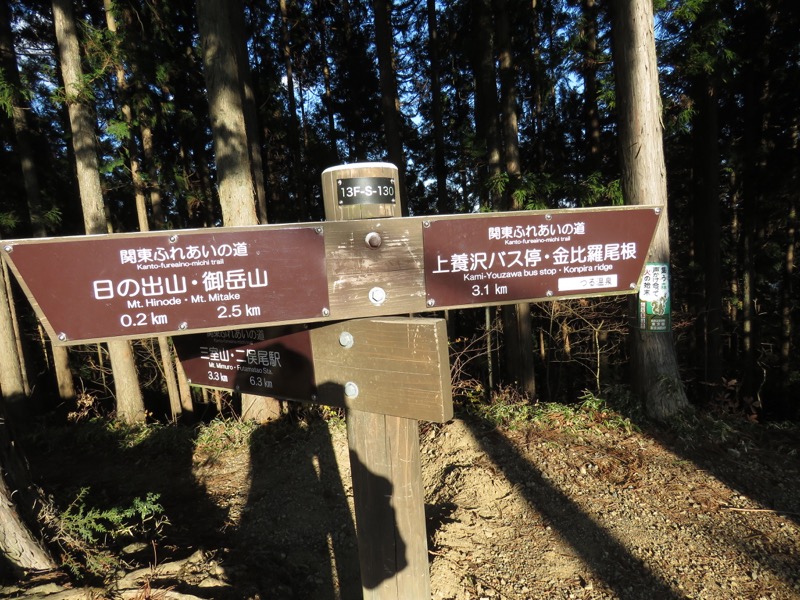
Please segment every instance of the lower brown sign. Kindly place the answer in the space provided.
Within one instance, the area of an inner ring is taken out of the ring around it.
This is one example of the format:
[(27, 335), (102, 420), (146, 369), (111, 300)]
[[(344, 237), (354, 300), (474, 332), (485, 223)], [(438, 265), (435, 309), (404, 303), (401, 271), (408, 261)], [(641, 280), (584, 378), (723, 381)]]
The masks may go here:
[(443, 423), (452, 417), (452, 398), (446, 326), (443, 319), (384, 317), (344, 321), (300, 331), (279, 327), (235, 330), (186, 335), (173, 338), (179, 359), (192, 384), (304, 402), (311, 402), (375, 413)]
[(304, 330), (288, 333), (286, 328), (260, 328), (210, 332), (174, 337), (173, 342), (188, 379), (194, 385), (220, 388), (258, 395), (309, 402), (316, 398), (316, 391), (310, 333)]

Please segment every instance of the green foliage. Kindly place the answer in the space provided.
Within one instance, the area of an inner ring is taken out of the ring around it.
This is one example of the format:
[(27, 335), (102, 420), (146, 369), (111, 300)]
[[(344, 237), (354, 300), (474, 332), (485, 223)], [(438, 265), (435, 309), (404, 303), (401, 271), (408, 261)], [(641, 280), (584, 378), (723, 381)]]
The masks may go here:
[(104, 175), (108, 175), (112, 174), (118, 169), (125, 168), (125, 161), (123, 156), (119, 155), (117, 156), (111, 157), (107, 160), (103, 161), (100, 167), (100, 172)]
[(553, 175), (549, 173), (527, 173), (523, 176), (519, 187), (515, 192), (515, 200), (527, 210), (545, 209), (552, 205), (547, 201), (558, 191), (558, 185), (555, 180)]
[(11, 85), (6, 78), (4, 70), (0, 67), (0, 108), (6, 113), (9, 118), (11, 118), (13, 114), (13, 102), (14, 92)]
[(149, 493), (143, 498), (134, 498), (129, 505), (100, 508), (89, 503), (90, 488), (86, 487), (80, 490), (75, 498), (57, 517), (58, 528), (55, 537), (64, 554), (63, 561), (78, 579), (88, 576), (105, 578), (113, 573), (118, 562), (110, 548), (113, 544), (138, 539), (152, 540), (161, 536), (164, 528), (168, 523), (157, 493)]
[(164, 521), (159, 518), (163, 512), (163, 507), (158, 503), (159, 495), (149, 492), (145, 498), (134, 498), (129, 507), (114, 507), (103, 509), (86, 505), (90, 488), (82, 488), (77, 496), (61, 514), (63, 531), (88, 543), (95, 544), (132, 536), (138, 533), (146, 533), (155, 526), (156, 531), (164, 525)]
[(505, 427), (514, 429), (530, 421), (535, 411), (535, 405), (522, 395), (514, 387), (508, 386), (490, 394), (491, 398), (487, 401), (484, 396), (484, 390), (477, 386), (473, 393), (464, 395), (466, 410), (494, 427)]
[(615, 179), (609, 182), (604, 182), (602, 173), (594, 172), (579, 183), (579, 191), (578, 196), (580, 200), (581, 206), (588, 207), (601, 205), (606, 206), (620, 206), (624, 205), (620, 179)]
[(16, 213), (12, 212), (6, 212), (0, 211), (0, 231), (11, 231), (19, 225), (20, 221)]
[(560, 403), (541, 403), (532, 418), (539, 426), (548, 428), (555, 427), (577, 431), (600, 428), (630, 432), (638, 429), (628, 417), (623, 415), (611, 408), (605, 400), (597, 397), (587, 390), (574, 404)]
[(63, 215), (61, 209), (56, 206), (52, 206), (47, 210), (43, 213), (42, 218), (44, 222), (46, 227), (53, 230), (57, 229), (61, 224), (63, 219)]
[[(512, 199), (515, 206), (520, 206), (526, 210), (542, 210), (571, 203), (579, 207), (606, 206), (620, 206), (624, 204), (620, 179), (606, 181), (603, 174), (599, 172), (593, 172), (576, 184), (553, 173), (526, 173), (512, 192)], [(502, 172), (490, 178), (487, 184), (490, 192), (496, 196), (501, 196), (507, 192), (511, 181), (508, 172)]]
[(120, 140), (126, 140), (130, 138), (131, 134), (130, 126), (124, 120), (112, 119), (106, 124), (106, 132), (110, 135)]
[(258, 428), (258, 424), (250, 420), (217, 418), (206, 424), (200, 425), (198, 428), (195, 443), (197, 450), (216, 456), (221, 455), (226, 449), (237, 449), (247, 446), (254, 431)]
[(510, 177), (508, 173), (504, 171), (491, 176), (487, 182), (487, 189), (493, 194), (499, 196), (505, 193), (510, 180)]
[(579, 430), (598, 428), (621, 430), (627, 432), (638, 430), (629, 416), (625, 416), (611, 407), (607, 401), (586, 390), (576, 403), (532, 402), (523, 396), (512, 387), (507, 387), (491, 395), (491, 400), (486, 401), (480, 393), (466, 397), (466, 410), (493, 426), (515, 429), (536, 423), (540, 426), (565, 428)]

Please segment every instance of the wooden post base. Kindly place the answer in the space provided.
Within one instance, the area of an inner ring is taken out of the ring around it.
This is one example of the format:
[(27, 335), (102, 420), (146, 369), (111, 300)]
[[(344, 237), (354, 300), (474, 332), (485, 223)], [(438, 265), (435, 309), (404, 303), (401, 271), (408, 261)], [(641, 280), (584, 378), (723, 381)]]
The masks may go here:
[(420, 458), (418, 424), (417, 420), (359, 411), (349, 411), (347, 415), (347, 427), (355, 505), (357, 534), (364, 600), (428, 600), (431, 594)]

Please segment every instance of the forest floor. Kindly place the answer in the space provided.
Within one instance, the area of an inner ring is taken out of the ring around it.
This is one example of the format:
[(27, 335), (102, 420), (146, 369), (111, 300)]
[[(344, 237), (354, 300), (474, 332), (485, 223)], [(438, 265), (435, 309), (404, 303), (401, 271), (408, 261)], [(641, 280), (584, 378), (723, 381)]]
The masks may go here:
[[(420, 435), (433, 599), (499, 599), (800, 599), (800, 425), (760, 424), (740, 418), (693, 417), (667, 428), (634, 422), (601, 405), (578, 408), (552, 407), (526, 423), (500, 427), (465, 412), (445, 425), (421, 424)], [(120, 561), (109, 582), (92, 587), (42, 581), (1, 588), (0, 598), (110, 598), (167, 599), (171, 598), (348, 600), (361, 597), (346, 435), (342, 420), (313, 417), (276, 423), (242, 432), (222, 422), (205, 426), (203, 436), (178, 434), (179, 427), (156, 428), (140, 441), (120, 443), (91, 423), (44, 429), (25, 441), (36, 481), (62, 506), (87, 486), (93, 503), (112, 503), (157, 492), (169, 523), (162, 526), (159, 540), (115, 551)]]

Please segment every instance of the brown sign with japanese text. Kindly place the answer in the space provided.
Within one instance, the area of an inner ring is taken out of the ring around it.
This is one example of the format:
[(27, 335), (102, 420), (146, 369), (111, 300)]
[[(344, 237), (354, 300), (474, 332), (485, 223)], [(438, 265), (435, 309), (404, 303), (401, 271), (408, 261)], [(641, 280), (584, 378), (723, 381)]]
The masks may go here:
[(175, 337), (173, 341), (189, 382), (194, 385), (213, 387), (285, 399), (310, 402), (316, 397), (311, 338), (308, 331), (285, 332), (285, 328), (249, 328), (224, 331), (216, 331)]
[(592, 296), (617, 293), (629, 293), (637, 288), (660, 212), (651, 209), (536, 212), (501, 214), (488, 218), (432, 220), (423, 230), (426, 296), (429, 307), (460, 306), (568, 296)]
[(323, 235), (318, 228), (294, 226), (282, 229), (251, 228), (187, 231), (159, 234), (94, 236), (6, 243), (3, 250), (52, 338), (62, 343), (226, 328), (279, 321), (311, 319), (322, 316), (328, 304)]
[(8, 241), (0, 249), (15, 272), (54, 343), (68, 344), (109, 339), (341, 320), (423, 312), (433, 310), (543, 300), (555, 297), (584, 297), (636, 293), (660, 215), (660, 208), (644, 206), (354, 220), (304, 225), (268, 225), (256, 227)]
[(452, 417), (452, 401), (446, 325), (443, 319), (424, 318), (381, 317), (337, 322), (298, 330), (300, 326), (238, 329), (177, 336), (173, 340), (178, 355), (191, 384), (243, 392), (293, 401), (310, 402), (381, 414), (443, 422)]

